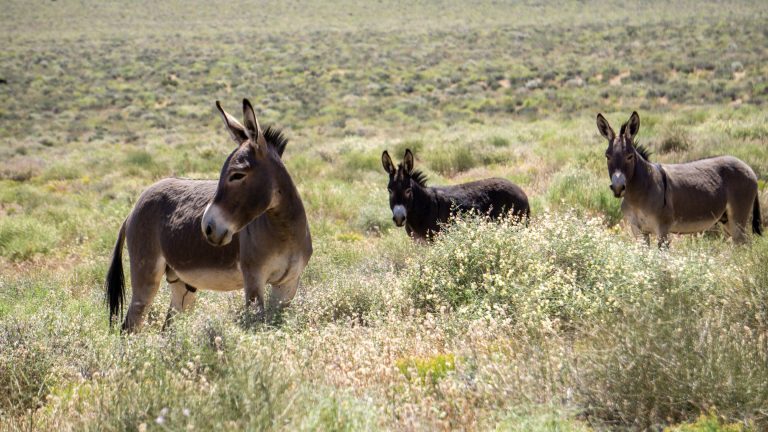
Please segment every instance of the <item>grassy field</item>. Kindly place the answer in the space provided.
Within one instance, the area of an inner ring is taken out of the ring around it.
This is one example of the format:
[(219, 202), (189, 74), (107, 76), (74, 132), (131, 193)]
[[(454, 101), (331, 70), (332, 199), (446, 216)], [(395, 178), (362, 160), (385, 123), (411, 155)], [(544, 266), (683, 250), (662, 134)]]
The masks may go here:
[[(739, 248), (717, 231), (673, 239), (670, 250), (650, 249), (630, 236), (612, 195), (594, 115), (602, 111), (615, 126), (640, 111), (640, 142), (652, 148), (655, 161), (676, 162), (729, 153), (749, 163), (759, 176), (764, 218), (768, 213), (768, 6), (763, 2), (642, 1), (516, 2), (493, 1), (341, 2), (108, 2), (61, 0), (48, 2), (3, 1), (0, 19), (0, 342), (0, 430), (593, 430), (754, 431), (768, 429), (768, 239), (758, 238)], [(262, 124), (282, 126), (291, 140), (284, 158), (306, 204), (315, 250), (294, 303), (278, 323), (253, 325), (242, 319), (242, 293), (200, 293), (196, 310), (160, 332), (170, 294), (163, 286), (141, 334), (124, 338), (109, 329), (102, 285), (119, 226), (144, 188), (163, 177), (215, 178), (232, 145), (213, 106), (216, 99), (236, 113), (244, 96), (253, 101)], [(398, 161), (409, 147), (432, 184), (452, 184), (496, 175), (519, 183), (531, 197), (533, 217), (529, 228), (462, 219), (430, 246), (415, 244), (392, 224), (380, 154), (386, 148)]]

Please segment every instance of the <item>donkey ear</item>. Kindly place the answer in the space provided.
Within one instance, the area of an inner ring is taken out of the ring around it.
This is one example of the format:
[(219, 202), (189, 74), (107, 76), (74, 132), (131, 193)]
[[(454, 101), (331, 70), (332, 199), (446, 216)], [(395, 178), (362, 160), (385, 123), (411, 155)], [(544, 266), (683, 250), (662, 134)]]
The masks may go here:
[(224, 111), (219, 101), (216, 101), (216, 106), (218, 110), (221, 115), (226, 127), (232, 138), (235, 142), (239, 145), (248, 139), (244, 128), (242, 124), (233, 117)]
[(385, 150), (382, 154), (381, 158), (384, 169), (388, 174), (393, 175), (395, 174), (395, 168), (391, 158), (387, 151)]
[(636, 136), (639, 131), (640, 124), (640, 120), (639, 115), (635, 110), (633, 112), (629, 119), (627, 123), (626, 129), (624, 133), (627, 138), (631, 139)]
[(413, 154), (410, 149), (406, 149), (403, 161), (403, 165), (406, 173), (411, 174), (414, 168), (414, 158)]
[(611, 143), (615, 140), (615, 133), (604, 116), (600, 113), (598, 113), (597, 118), (597, 127), (602, 136), (608, 140)]
[(256, 118), (254, 110), (248, 99), (243, 99), (244, 130), (247, 136), (252, 144), (256, 143), (256, 149), (265, 148), (266, 144), (266, 141), (257, 119)]

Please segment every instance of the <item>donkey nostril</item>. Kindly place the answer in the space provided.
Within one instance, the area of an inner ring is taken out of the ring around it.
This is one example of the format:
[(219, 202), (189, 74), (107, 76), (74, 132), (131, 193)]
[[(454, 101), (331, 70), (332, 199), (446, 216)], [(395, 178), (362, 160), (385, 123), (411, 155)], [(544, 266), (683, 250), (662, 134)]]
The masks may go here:
[(208, 224), (205, 231), (206, 235), (210, 236), (212, 232), (212, 228), (211, 224)]

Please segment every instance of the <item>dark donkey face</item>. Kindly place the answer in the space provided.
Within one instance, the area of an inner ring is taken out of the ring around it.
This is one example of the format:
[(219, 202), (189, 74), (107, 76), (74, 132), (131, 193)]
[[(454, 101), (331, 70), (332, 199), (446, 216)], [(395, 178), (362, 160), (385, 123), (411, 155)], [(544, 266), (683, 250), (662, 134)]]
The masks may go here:
[(414, 165), (414, 158), (412, 152), (408, 149), (406, 149), (403, 161), (396, 169), (387, 151), (384, 151), (382, 155), (382, 163), (385, 170), (389, 175), (388, 189), (389, 193), (390, 207), (393, 213), (393, 220), (398, 227), (404, 226), (408, 213), (412, 208), (413, 199), (411, 177)]
[(232, 236), (271, 207), (273, 199), (274, 177), (277, 156), (269, 149), (250, 102), (245, 98), (243, 102), (244, 125), (240, 124), (237, 120), (222, 109), (218, 100), (216, 105), (232, 138), (238, 146), (229, 156), (223, 166), (215, 195), (211, 203), (207, 206), (202, 218), (201, 228), (207, 241), (214, 246), (222, 246), (231, 242)]
[(597, 126), (602, 136), (608, 140), (609, 145), (605, 153), (607, 160), (608, 170), (611, 181), (610, 187), (615, 197), (623, 197), (626, 190), (626, 186), (631, 180), (635, 171), (636, 160), (638, 156), (634, 146), (634, 139), (639, 131), (640, 121), (639, 116), (637, 112), (633, 112), (628, 121), (621, 127), (620, 134), (617, 136), (605, 118), (600, 114), (597, 115)]

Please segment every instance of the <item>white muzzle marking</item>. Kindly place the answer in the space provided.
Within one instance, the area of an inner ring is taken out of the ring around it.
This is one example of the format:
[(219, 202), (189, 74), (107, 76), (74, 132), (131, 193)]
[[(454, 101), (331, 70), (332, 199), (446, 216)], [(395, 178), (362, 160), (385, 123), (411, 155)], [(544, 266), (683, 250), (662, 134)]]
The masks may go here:
[(623, 197), (625, 193), (626, 185), (626, 178), (624, 174), (617, 170), (612, 174), (611, 179), (611, 188), (615, 196), (619, 197)]
[(393, 214), (393, 220), (398, 227), (404, 225), (407, 215), (406, 208), (402, 205), (395, 205), (392, 210)]
[(212, 205), (212, 203), (206, 207), (202, 218), (201, 225), (202, 231), (207, 241), (214, 246), (222, 246), (231, 242), (235, 230), (232, 224), (218, 206)]

